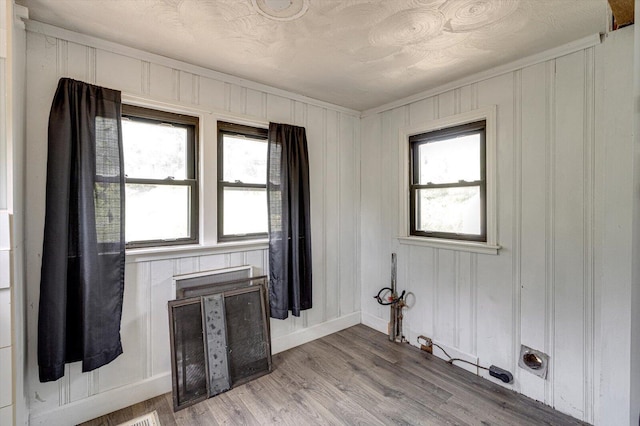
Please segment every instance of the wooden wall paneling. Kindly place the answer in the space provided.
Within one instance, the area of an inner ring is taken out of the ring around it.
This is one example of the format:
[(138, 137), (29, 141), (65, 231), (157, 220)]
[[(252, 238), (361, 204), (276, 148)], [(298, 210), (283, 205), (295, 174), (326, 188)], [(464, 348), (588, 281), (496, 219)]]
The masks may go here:
[(151, 293), (150, 306), (151, 322), (150, 339), (152, 347), (151, 358), (151, 376), (169, 372), (170, 370), (170, 353), (169, 324), (167, 306), (167, 302), (174, 299), (175, 295), (172, 291), (172, 280), (174, 273), (174, 260), (160, 260), (149, 262)]
[[(521, 245), (520, 250), (521, 295), (520, 299), (521, 307), (521, 343), (532, 348), (546, 352), (545, 335), (546, 294), (545, 290), (546, 274), (546, 247), (545, 238), (546, 214), (541, 213), (548, 210), (545, 180), (546, 161), (545, 144), (547, 102), (546, 97), (546, 65), (542, 63), (522, 70), (521, 127), (522, 138), (521, 161), (521, 183), (520, 188), (523, 205), (521, 213)], [(544, 401), (544, 379), (523, 371), (519, 375), (521, 391), (537, 400)]]
[[(175, 273), (179, 275), (192, 273), (200, 270), (199, 263), (199, 257), (184, 257), (176, 260), (176, 269)], [(235, 253), (243, 256), (240, 265), (246, 264), (244, 261), (244, 253)], [(240, 266), (238, 265), (231, 265), (234, 266)]]
[(203, 106), (219, 110), (223, 110), (225, 105), (225, 84), (220, 81), (205, 77), (199, 77), (199, 104)]
[(406, 106), (389, 111), (383, 118), (382, 137), (382, 151), (383, 155), (381, 167), (379, 171), (384, 176), (381, 188), (383, 192), (382, 205), (385, 225), (382, 235), (389, 245), (390, 251), (384, 257), (383, 269), (386, 266), (387, 271), (385, 276), (390, 278), (385, 282), (390, 283), (391, 263), (391, 253), (398, 250), (398, 245), (396, 237), (398, 236), (400, 220), (398, 216), (398, 207), (400, 202), (399, 185), (399, 159), (398, 140), (399, 130), (409, 124), (409, 108)]
[(140, 94), (142, 85), (141, 82), (142, 64), (140, 60), (116, 54), (102, 50), (98, 50), (96, 60), (96, 83), (101, 86), (133, 94)]
[(307, 125), (306, 129), (309, 159), (310, 199), (312, 239), (312, 292), (313, 308), (307, 312), (308, 325), (316, 325), (325, 321), (326, 290), (325, 246), (325, 164), (326, 126), (325, 119), (327, 110), (311, 105), (307, 107)]
[(584, 89), (585, 85), (584, 66), (584, 52), (578, 52), (556, 60), (556, 142), (554, 154), (556, 198), (554, 202), (554, 240), (555, 254), (554, 271), (555, 291), (554, 295), (556, 324), (555, 333), (556, 342), (554, 354), (554, 406), (559, 410), (579, 418), (584, 415), (584, 382), (575, 383), (573, 379), (584, 375), (584, 242), (585, 213), (584, 186)]
[(266, 118), (266, 109), (265, 105), (266, 101), (266, 94), (262, 92), (251, 89), (245, 89), (245, 101), (246, 99), (245, 113), (250, 116), (264, 118)]
[(292, 100), (279, 96), (271, 94), (267, 94), (267, 117), (269, 121), (274, 122), (281, 123), (285, 123), (292, 124)]
[(13, 403), (12, 386), (13, 381), (11, 376), (13, 371), (12, 364), (12, 351), (11, 347), (6, 347), (4, 348), (0, 348), (0, 364), (4, 368), (0, 368), (0, 407), (8, 406)]
[(409, 105), (409, 125), (414, 126), (422, 124), (435, 119), (437, 115), (436, 104), (436, 97), (431, 97), (426, 99), (413, 103)]
[(631, 311), (639, 309), (631, 304), (634, 284), (633, 273), (637, 260), (633, 258), (633, 240), (634, 204), (635, 197), (630, 196), (637, 184), (633, 169), (637, 139), (633, 139), (634, 99), (629, 83), (633, 79), (634, 69), (628, 43), (633, 43), (634, 31), (630, 27), (610, 33), (605, 44), (595, 47), (596, 53), (597, 93), (595, 102), (597, 122), (596, 153), (596, 244), (595, 248), (596, 260), (596, 343), (594, 349), (596, 362), (595, 387), (594, 391), (597, 396), (594, 415), (595, 424), (635, 424), (637, 412), (630, 419), (630, 410), (619, 409), (628, 402), (637, 400), (631, 396), (635, 370), (632, 366), (631, 376), (626, 366), (633, 365), (633, 349), (629, 327), (634, 316)]
[(225, 261), (225, 255), (221, 254), (215, 254), (209, 255), (200, 256), (199, 265), (200, 263), (200, 269), (204, 271), (224, 268), (226, 266)]
[(354, 262), (356, 251), (356, 233), (351, 231), (356, 229), (357, 201), (356, 183), (359, 177), (355, 173), (356, 169), (355, 146), (351, 143), (354, 139), (357, 124), (354, 117), (341, 113), (340, 126), (340, 144), (338, 148), (339, 183), (339, 227), (340, 231), (339, 238), (340, 251), (339, 268), (339, 289), (340, 293), (339, 312), (340, 316), (353, 312), (355, 304), (355, 298), (360, 296), (353, 291), (353, 285), (356, 281), (356, 262)]
[(26, 225), (25, 229), (26, 247), (25, 269), (27, 306), (27, 351), (29, 370), (27, 380), (29, 408), (33, 413), (57, 407), (59, 403), (58, 383), (52, 382), (40, 383), (38, 379), (37, 366), (37, 326), (43, 230), (44, 230), (44, 208), (40, 205), (46, 196), (47, 130), (47, 119), (59, 77), (57, 69), (57, 42), (43, 35), (27, 32), (27, 38), (30, 52), (27, 56), (27, 69), (38, 70), (38, 78), (30, 78), (27, 85), (27, 101), (30, 117), (44, 117), (36, 123), (33, 119), (26, 129), (29, 142), (26, 147), (26, 161), (29, 166), (26, 174), (25, 199)]
[(456, 348), (465, 353), (474, 354), (473, 339), (475, 332), (475, 319), (471, 307), (475, 302), (472, 284), (471, 273), (471, 258), (472, 254), (467, 252), (459, 252), (456, 263), (457, 264), (456, 281), (456, 326), (454, 343)]
[(339, 193), (340, 177), (339, 158), (340, 136), (340, 114), (333, 111), (327, 111), (326, 121), (325, 168), (325, 249), (326, 269), (325, 273), (326, 285), (326, 321), (339, 317), (340, 299), (340, 263), (341, 259), (340, 244), (340, 204)]
[(72, 78), (81, 81), (92, 83), (88, 78), (91, 74), (91, 64), (87, 64), (87, 52), (90, 48), (86, 46), (77, 44), (72, 42), (68, 42), (66, 48), (66, 60), (70, 63), (75, 65), (71, 67), (67, 67), (66, 77)]
[(264, 263), (264, 254), (265, 250), (254, 250), (246, 252), (246, 261), (248, 265), (252, 265), (253, 267), (257, 268), (256, 275), (262, 275), (266, 273), (266, 269)]
[(456, 109), (455, 90), (450, 90), (448, 91), (436, 96), (437, 102), (437, 110), (438, 118), (447, 117), (456, 114)]
[(360, 261), (361, 265), (361, 298), (363, 302), (361, 307), (362, 311), (376, 318), (382, 318), (382, 307), (375, 302), (373, 297), (383, 285), (382, 274), (381, 253), (383, 245), (378, 231), (382, 228), (381, 208), (382, 200), (380, 188), (383, 174), (379, 172), (381, 168), (381, 122), (380, 115), (364, 117), (360, 122), (361, 130), (361, 189), (360, 223), (361, 245)]
[(593, 423), (595, 400), (594, 384), (596, 380), (594, 368), (595, 336), (595, 300), (594, 296), (595, 290), (595, 248), (596, 242), (594, 233), (595, 221), (595, 159), (595, 130), (596, 126), (595, 105), (595, 48), (590, 48), (585, 51), (585, 84), (584, 117), (585, 121), (584, 156), (585, 208), (585, 225), (583, 229), (585, 237), (584, 252), (584, 328), (585, 361), (584, 366), (584, 384), (585, 388), (584, 401), (584, 412), (583, 419), (587, 422)]
[(191, 73), (183, 71), (178, 71), (179, 75), (179, 83), (178, 100), (181, 102), (191, 104), (197, 104), (196, 100), (197, 94), (194, 90), (194, 83), (198, 77)]
[(434, 305), (436, 315), (434, 327), (435, 331), (434, 338), (442, 343), (455, 348), (454, 336), (455, 330), (455, 318), (458, 307), (456, 303), (457, 299), (456, 294), (456, 253), (451, 250), (438, 249), (436, 272), (437, 271), (435, 286), (436, 286)]
[(246, 264), (245, 256), (245, 252), (235, 252), (228, 255), (229, 263), (227, 266), (231, 267), (236, 266), (241, 266)]
[(68, 392), (68, 401), (69, 403), (80, 400), (89, 396), (89, 380), (90, 374), (82, 374), (82, 362), (76, 362), (68, 365), (69, 367), (65, 375), (61, 380), (66, 380), (66, 388)]
[[(497, 206), (498, 242), (502, 247), (498, 255), (478, 255), (477, 280), (477, 325), (478, 329), (477, 354), (480, 363), (486, 366), (494, 364), (507, 369), (513, 369), (513, 303), (513, 282), (512, 265), (513, 223), (514, 176), (513, 155), (513, 75), (509, 73), (477, 83), (478, 105), (497, 105), (496, 141), (497, 147)], [(481, 370), (481, 376), (490, 377), (485, 370)]]
[(435, 282), (433, 281), (435, 265), (433, 261), (434, 257), (433, 253), (434, 249), (426, 247), (416, 247), (410, 246), (408, 252), (408, 258), (409, 268), (406, 286), (399, 286), (402, 289), (406, 288), (408, 292), (413, 293), (415, 300), (413, 306), (406, 310), (406, 317), (410, 325), (409, 341), (412, 345), (416, 345), (417, 336), (422, 335), (428, 337), (435, 338), (433, 322), (434, 317), (433, 313), (437, 303), (434, 296), (434, 288)]
[(230, 85), (230, 101), (229, 110), (234, 113), (243, 114), (246, 109), (246, 88), (235, 85)]
[[(11, 308), (11, 288), (0, 288), (0, 348), (3, 347), (11, 346), (12, 342), (12, 331)], [(9, 252), (0, 251), (0, 255), (9, 254)], [(0, 274), (4, 275), (4, 271)]]
[(137, 268), (127, 267), (125, 271), (125, 281), (122, 314), (120, 331), (123, 353), (112, 362), (100, 368), (99, 373), (99, 393), (143, 380), (146, 374), (146, 348), (147, 340), (145, 331), (147, 325), (148, 301), (145, 297), (148, 293), (145, 289), (139, 290), (140, 284), (137, 279)]
[(149, 84), (150, 88), (149, 95), (157, 99), (166, 100), (177, 100), (179, 95), (175, 86), (175, 81), (174, 70), (168, 67), (152, 63), (148, 68), (149, 77), (148, 78), (150, 82)]

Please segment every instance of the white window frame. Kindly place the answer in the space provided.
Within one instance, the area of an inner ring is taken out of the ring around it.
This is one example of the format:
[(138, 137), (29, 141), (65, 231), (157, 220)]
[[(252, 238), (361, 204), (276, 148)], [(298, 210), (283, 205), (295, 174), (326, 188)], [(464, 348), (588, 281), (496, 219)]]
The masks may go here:
[[(442, 118), (400, 129), (398, 145), (399, 149), (399, 189), (400, 199), (398, 240), (400, 244), (412, 245), (488, 254), (497, 254), (500, 247), (497, 242), (496, 154), (496, 105), (482, 107), (471, 111)], [(409, 200), (411, 162), (409, 137), (416, 135), (471, 123), (483, 120), (486, 122), (485, 136), (486, 196), (486, 215), (487, 241), (483, 242), (416, 236), (410, 235)]]

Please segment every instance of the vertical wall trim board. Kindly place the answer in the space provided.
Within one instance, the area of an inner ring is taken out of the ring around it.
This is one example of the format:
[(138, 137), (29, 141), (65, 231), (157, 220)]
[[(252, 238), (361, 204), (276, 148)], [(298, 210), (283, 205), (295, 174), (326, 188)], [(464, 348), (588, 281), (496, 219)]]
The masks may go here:
[(145, 95), (150, 95), (150, 63), (146, 61), (140, 61), (141, 65), (141, 93)]
[(432, 249), (433, 263), (433, 272), (432, 280), (433, 290), (432, 311), (432, 315), (433, 339), (438, 339), (437, 328), (437, 320), (439, 312), (438, 305), (438, 293), (439, 261), (439, 249)]
[(545, 295), (546, 300), (545, 309), (545, 352), (550, 355), (550, 360), (545, 389), (545, 403), (555, 407), (554, 394), (555, 330), (554, 279), (555, 260), (554, 245), (555, 232), (554, 225), (555, 199), (555, 163), (554, 159), (555, 141), (555, 59), (546, 63), (546, 99), (547, 103), (546, 138), (545, 150), (546, 154), (546, 165), (545, 182), (547, 198), (546, 203), (548, 207), (546, 212), (545, 229), (546, 272)]
[(463, 90), (459, 87), (454, 90), (454, 112), (455, 114), (459, 114), (461, 112), (462, 108), (462, 99), (461, 90)]
[(227, 111), (231, 111), (231, 84), (229, 83), (224, 83), (224, 109)]
[(262, 105), (262, 117), (266, 119), (267, 115), (267, 106), (268, 98), (267, 93), (263, 92), (261, 93)]
[(513, 275), (512, 282), (512, 319), (513, 362), (512, 367), (516, 377), (516, 384), (519, 388), (519, 375), (518, 360), (521, 341), (521, 289), (522, 283), (521, 264), (522, 260), (521, 256), (522, 232), (522, 194), (523, 190), (522, 177), (522, 71), (518, 70), (513, 73), (514, 85), (513, 115), (514, 119), (513, 156), (514, 190), (513, 207), (513, 242), (512, 271)]
[(142, 280), (138, 279), (137, 284), (142, 285), (145, 289), (144, 296), (147, 304), (146, 321), (146, 371), (144, 377), (145, 379), (152, 376), (153, 353), (152, 332), (153, 323), (152, 322), (152, 295), (151, 266), (151, 262), (145, 262), (138, 266), (141, 272)]
[(88, 83), (95, 84), (96, 82), (97, 75), (96, 56), (96, 49), (91, 47), (86, 47), (86, 78)]
[[(200, 101), (199, 97), (200, 93), (200, 76), (196, 74), (192, 74), (192, 103), (196, 105), (200, 105)], [(247, 114), (246, 113), (246, 89), (242, 88), (245, 90), (243, 113)]]
[(56, 39), (56, 60), (57, 74), (59, 78), (64, 77), (68, 77), (68, 43), (66, 40)]
[(472, 340), (471, 344), (472, 348), (472, 354), (477, 357), (477, 326), (478, 322), (477, 320), (478, 294), (477, 290), (478, 284), (477, 274), (478, 266), (478, 253), (471, 253), (471, 275), (470, 273), (471, 288), (470, 307), (472, 314)]
[(453, 326), (454, 346), (456, 349), (460, 349), (460, 321), (459, 317), (460, 313), (460, 266), (460, 252), (455, 250), (453, 259), (454, 277), (454, 291), (453, 298), (454, 302), (453, 311)]
[[(342, 295), (342, 284), (343, 280), (342, 273), (342, 260), (341, 251), (343, 238), (342, 231), (343, 206), (341, 197), (342, 193), (341, 189), (342, 175), (342, 167), (343, 157), (340, 153), (342, 130), (342, 114), (337, 112), (336, 135), (336, 155), (338, 156), (337, 175), (337, 180), (338, 184), (337, 191), (338, 212), (337, 229), (338, 240), (337, 249), (337, 265), (338, 275), (337, 290), (339, 295)], [(338, 318), (343, 315), (341, 302), (338, 299)]]
[(585, 352), (584, 375), (584, 420), (590, 423), (594, 423), (594, 408), (595, 404), (594, 391), (594, 377), (595, 306), (594, 301), (595, 283), (594, 228), (595, 206), (595, 141), (595, 70), (594, 47), (585, 50), (585, 82), (584, 123), (585, 127), (584, 132), (585, 142), (584, 157), (584, 192), (585, 206), (584, 215), (584, 239), (585, 245), (584, 260), (584, 336)]
[(326, 189), (327, 185), (327, 171), (328, 135), (327, 126), (328, 120), (327, 113), (327, 109), (322, 109), (322, 116), (323, 123), (322, 132), (322, 150), (323, 154), (322, 159), (322, 179), (323, 183), (322, 188), (322, 200), (323, 198), (322, 215), (323, 219), (322, 224), (323, 227), (322, 232), (323, 237), (322, 244), (324, 256), (323, 257), (323, 269), (325, 282), (323, 284), (323, 298), (325, 303), (323, 305), (323, 322), (327, 321), (327, 279), (329, 275), (328, 273), (327, 256), (326, 231), (328, 228), (326, 210), (327, 212), (327, 202), (328, 198)]
[(175, 100), (179, 100), (180, 98), (180, 71), (176, 69), (171, 69), (172, 85), (172, 99)]

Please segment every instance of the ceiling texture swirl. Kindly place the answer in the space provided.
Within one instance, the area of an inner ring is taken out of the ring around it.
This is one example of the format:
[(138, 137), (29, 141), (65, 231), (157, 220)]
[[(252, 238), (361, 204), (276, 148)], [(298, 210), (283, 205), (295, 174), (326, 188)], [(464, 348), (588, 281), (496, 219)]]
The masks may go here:
[(403, 98), (492, 67), (498, 66), (594, 34), (606, 32), (609, 23), (607, 0), (17, 0), (21, 4), (28, 7), (31, 19), (169, 57), (361, 111)]

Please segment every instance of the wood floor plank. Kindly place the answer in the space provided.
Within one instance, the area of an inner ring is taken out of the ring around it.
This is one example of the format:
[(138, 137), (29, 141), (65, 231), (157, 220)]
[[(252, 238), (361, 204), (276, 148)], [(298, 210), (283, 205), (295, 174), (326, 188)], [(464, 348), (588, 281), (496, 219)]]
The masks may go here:
[(497, 426), (580, 425), (584, 423), (555, 411), (549, 407), (525, 397), (409, 345), (390, 342), (387, 336), (363, 325), (358, 325), (278, 354), (273, 357), (274, 372), (178, 412), (173, 412), (171, 394), (163, 395), (96, 419), (84, 424), (90, 426), (116, 425), (154, 410), (158, 412), (161, 426), (240, 425), (350, 425), (354, 424), (379, 425), (492, 425)]

